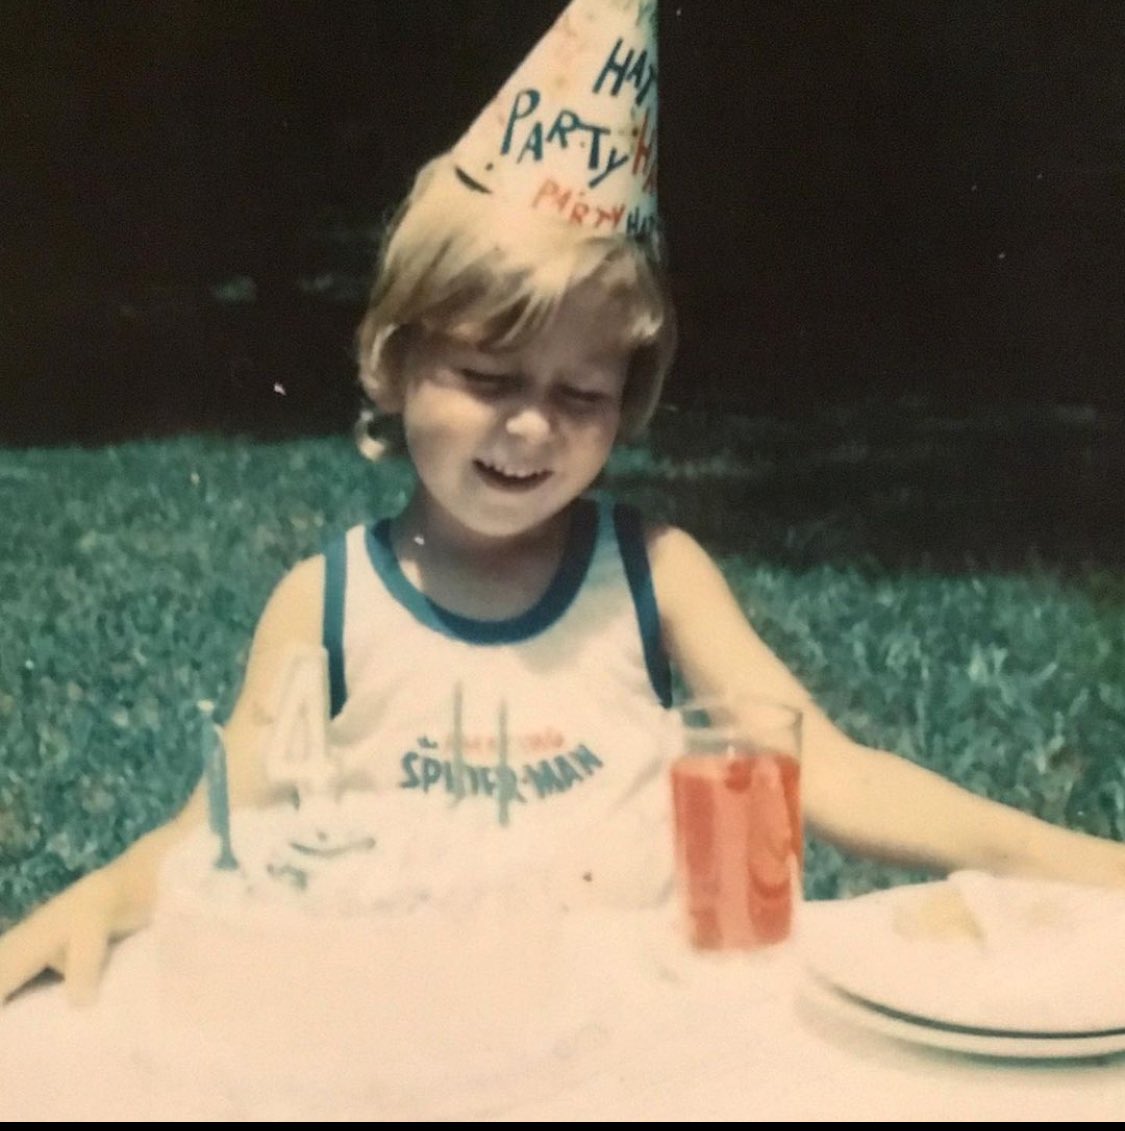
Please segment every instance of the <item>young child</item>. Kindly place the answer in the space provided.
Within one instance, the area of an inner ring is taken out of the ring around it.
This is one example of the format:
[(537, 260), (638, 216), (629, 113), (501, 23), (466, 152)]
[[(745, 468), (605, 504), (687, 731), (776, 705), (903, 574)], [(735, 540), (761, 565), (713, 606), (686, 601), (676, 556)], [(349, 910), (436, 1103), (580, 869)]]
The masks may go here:
[[(454, 152), (425, 166), (384, 242), (372, 298), (359, 334), (361, 384), (382, 420), (397, 422), (417, 475), (416, 489), (400, 515), (352, 531), (294, 569), (276, 586), (257, 627), (241, 694), (225, 732), (232, 804), (262, 804), (275, 795), (261, 756), (277, 709), (271, 695), (288, 645), (325, 646), (329, 659), (332, 751), (351, 780), (398, 793), (405, 821), (418, 805), (441, 805), (465, 827), (466, 852), (518, 854), (550, 845), (563, 881), (627, 901), (661, 898), (670, 839), (654, 836), (669, 789), (661, 741), (675, 671), (694, 695), (744, 692), (792, 703), (803, 711), (802, 799), (808, 830), (849, 851), (942, 872), (971, 868), (1109, 884), (1125, 883), (1125, 847), (1055, 826), (978, 796), (892, 753), (860, 746), (837, 728), (755, 632), (710, 555), (684, 530), (651, 526), (593, 489), (616, 441), (640, 434), (653, 410), (674, 351), (675, 321), (651, 224), (626, 232), (539, 207), (517, 212)], [(145, 924), (151, 912), (158, 868), (169, 846), (204, 815), (202, 788), (174, 820), (53, 899), (0, 939), (0, 1001), (47, 967), (61, 971), (75, 1001), (93, 995), (109, 942)]]

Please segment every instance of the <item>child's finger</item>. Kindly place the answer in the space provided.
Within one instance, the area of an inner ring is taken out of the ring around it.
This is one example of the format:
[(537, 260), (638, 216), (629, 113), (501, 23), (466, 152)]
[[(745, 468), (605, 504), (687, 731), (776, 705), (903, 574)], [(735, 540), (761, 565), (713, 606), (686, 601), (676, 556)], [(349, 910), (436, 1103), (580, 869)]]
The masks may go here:
[(67, 946), (65, 989), (70, 1005), (83, 1006), (92, 1004), (96, 997), (108, 947), (108, 933), (102, 921), (88, 921), (78, 925)]
[[(90, 964), (99, 962), (97, 952), (99, 945), (104, 956), (107, 915), (103, 887), (97, 873), (92, 873), (36, 909), (25, 919), (0, 937), (0, 1003), (44, 971), (50, 968), (70, 978), (72, 940), (79, 939), (76, 952), (79, 965), (78, 979), (88, 979)], [(101, 935), (100, 944), (93, 940)]]
[(65, 941), (55, 933), (52, 918), (34, 916), (8, 931), (0, 940), (0, 1004), (48, 967), (60, 967)]

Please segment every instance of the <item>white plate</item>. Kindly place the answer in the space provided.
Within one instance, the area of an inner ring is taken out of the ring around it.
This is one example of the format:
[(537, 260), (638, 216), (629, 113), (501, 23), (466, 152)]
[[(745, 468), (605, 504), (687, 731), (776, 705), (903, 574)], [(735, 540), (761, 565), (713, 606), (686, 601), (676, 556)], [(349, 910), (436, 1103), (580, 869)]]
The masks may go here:
[(911, 1019), (905, 1015), (892, 1013), (836, 990), (814, 977), (809, 977), (801, 987), (802, 997), (816, 1007), (844, 1021), (881, 1035), (914, 1044), (972, 1056), (1006, 1059), (1085, 1059), (1125, 1053), (1125, 1030), (1087, 1036), (1008, 1034), (950, 1027)]
[(978, 1036), (1101, 1038), (1114, 1043), (1125, 1029), (1125, 894), (1073, 885), (962, 873), (940, 883), (903, 886), (835, 903), (830, 913), (818, 914), (815, 902), (805, 906), (798, 943), (806, 967), (833, 988), (901, 1016), (896, 1019), (907, 1025), (932, 1024), (976, 1030)]

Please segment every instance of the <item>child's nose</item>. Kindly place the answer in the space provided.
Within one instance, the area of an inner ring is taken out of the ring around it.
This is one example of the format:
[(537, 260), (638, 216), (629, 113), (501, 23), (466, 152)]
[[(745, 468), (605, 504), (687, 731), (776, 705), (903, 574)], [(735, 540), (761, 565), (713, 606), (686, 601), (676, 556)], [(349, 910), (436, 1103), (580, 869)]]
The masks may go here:
[(526, 402), (509, 415), (506, 422), (506, 429), (510, 434), (527, 440), (536, 441), (547, 437), (553, 429), (549, 411), (545, 406)]

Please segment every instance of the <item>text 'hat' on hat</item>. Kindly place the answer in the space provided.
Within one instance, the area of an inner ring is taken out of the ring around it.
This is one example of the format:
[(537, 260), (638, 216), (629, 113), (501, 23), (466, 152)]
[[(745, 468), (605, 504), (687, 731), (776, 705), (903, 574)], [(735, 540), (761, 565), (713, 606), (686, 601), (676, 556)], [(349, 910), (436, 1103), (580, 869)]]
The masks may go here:
[(572, 0), (452, 150), (459, 174), (469, 187), (509, 200), (514, 208), (529, 207), (596, 231), (627, 233), (645, 239), (657, 228), (657, 0)]

